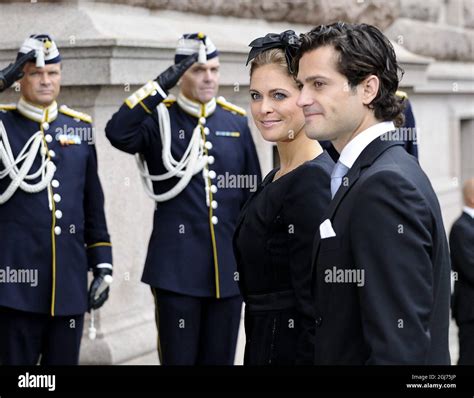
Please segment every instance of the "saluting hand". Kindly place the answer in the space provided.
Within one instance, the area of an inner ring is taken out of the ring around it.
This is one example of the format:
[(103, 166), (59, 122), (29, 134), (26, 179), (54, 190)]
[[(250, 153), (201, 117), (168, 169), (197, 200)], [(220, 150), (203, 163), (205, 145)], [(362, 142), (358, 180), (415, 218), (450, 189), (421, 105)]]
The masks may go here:
[(155, 79), (163, 90), (167, 92), (177, 84), (179, 80), (186, 71), (196, 62), (198, 58), (198, 54), (194, 53), (181, 61), (177, 64), (171, 66), (162, 73)]
[(8, 67), (0, 71), (0, 92), (4, 91), (12, 85), (16, 81), (22, 78), (24, 74), (23, 69), (24, 65), (29, 61), (35, 59), (35, 50), (31, 50), (31, 51), (24, 55), (19, 58), (15, 63), (11, 63)]

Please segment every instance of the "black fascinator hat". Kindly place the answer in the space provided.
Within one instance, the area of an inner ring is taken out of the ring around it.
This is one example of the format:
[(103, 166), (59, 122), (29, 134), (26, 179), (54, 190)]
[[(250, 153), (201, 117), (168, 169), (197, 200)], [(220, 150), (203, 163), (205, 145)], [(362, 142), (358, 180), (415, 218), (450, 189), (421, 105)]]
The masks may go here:
[(259, 54), (265, 51), (275, 48), (279, 48), (284, 51), (290, 74), (293, 74), (293, 60), (299, 49), (300, 43), (300, 39), (293, 30), (287, 30), (279, 34), (270, 33), (263, 37), (258, 38), (252, 41), (248, 47), (252, 47), (249, 53), (246, 65)]

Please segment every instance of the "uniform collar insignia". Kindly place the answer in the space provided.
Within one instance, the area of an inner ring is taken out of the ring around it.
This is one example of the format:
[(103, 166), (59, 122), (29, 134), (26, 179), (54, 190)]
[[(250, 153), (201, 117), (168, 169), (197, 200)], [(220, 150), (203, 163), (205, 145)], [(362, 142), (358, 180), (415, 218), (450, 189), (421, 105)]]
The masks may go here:
[(180, 107), (186, 112), (191, 115), (197, 118), (210, 116), (215, 111), (216, 107), (216, 99), (212, 98), (210, 101), (205, 104), (193, 101), (187, 98), (180, 92), (177, 98), (177, 102)]
[(24, 116), (30, 119), (39, 123), (45, 122), (49, 123), (53, 121), (57, 118), (58, 114), (58, 106), (55, 100), (50, 106), (46, 107), (31, 104), (21, 97), (17, 104), (17, 108), (20, 113)]

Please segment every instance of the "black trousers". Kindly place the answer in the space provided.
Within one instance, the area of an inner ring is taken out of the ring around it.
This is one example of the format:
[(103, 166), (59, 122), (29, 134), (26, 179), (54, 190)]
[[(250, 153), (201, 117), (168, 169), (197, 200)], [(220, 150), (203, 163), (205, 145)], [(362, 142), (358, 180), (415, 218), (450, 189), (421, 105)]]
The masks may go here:
[(469, 322), (459, 324), (459, 356), (458, 365), (474, 365), (474, 320)]
[(0, 306), (0, 365), (37, 365), (39, 360), (41, 365), (78, 365), (80, 344), (83, 330), (84, 315), (64, 316), (57, 316), (53, 317), (47, 314), (30, 313)]
[(241, 314), (242, 300), (240, 296), (222, 299), (193, 297), (151, 287), (155, 300), (155, 315), (158, 334), (158, 353), (162, 365), (233, 365), (236, 347)]

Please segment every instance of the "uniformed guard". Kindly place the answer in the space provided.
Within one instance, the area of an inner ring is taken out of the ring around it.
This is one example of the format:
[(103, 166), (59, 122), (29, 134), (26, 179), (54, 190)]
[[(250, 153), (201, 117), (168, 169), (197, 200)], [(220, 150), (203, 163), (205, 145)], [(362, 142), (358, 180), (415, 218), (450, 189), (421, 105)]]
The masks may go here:
[[(158, 350), (162, 365), (191, 365), (200, 364), (229, 365), (233, 364), (241, 310), (241, 300), (232, 245), (232, 238), (237, 217), (242, 206), (261, 179), (259, 162), (244, 111), (221, 97), (216, 98), (219, 79), (219, 66), (218, 51), (210, 39), (201, 33), (186, 34), (178, 41), (174, 64), (154, 80), (149, 82), (128, 98), (106, 126), (106, 134), (114, 147), (131, 154), (136, 154), (146, 192), (156, 203), (153, 232), (149, 242), (147, 257), (142, 281), (150, 285), (155, 298), (158, 335)], [(168, 91), (179, 81), (180, 89), (178, 98), (168, 97)]]
[[(61, 57), (54, 41), (47, 35), (31, 35), (20, 49), (17, 60), (34, 51), (34, 62), (28, 62), (24, 67), (24, 75), (20, 82), (21, 97), (16, 104), (0, 106), (0, 348), (0, 363), (14, 365), (34, 365), (39, 362), (45, 365), (77, 365), (85, 310), (99, 308), (108, 297), (108, 286), (105, 290), (103, 281), (111, 278), (112, 268), (111, 246), (104, 213), (104, 198), (97, 171), (97, 159), (90, 116), (57, 104), (56, 99), (60, 91), (61, 69)], [(87, 284), (88, 270), (92, 270), (94, 275), (89, 294)]]

